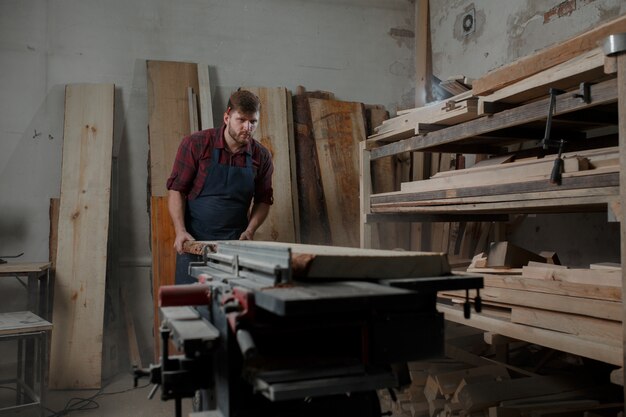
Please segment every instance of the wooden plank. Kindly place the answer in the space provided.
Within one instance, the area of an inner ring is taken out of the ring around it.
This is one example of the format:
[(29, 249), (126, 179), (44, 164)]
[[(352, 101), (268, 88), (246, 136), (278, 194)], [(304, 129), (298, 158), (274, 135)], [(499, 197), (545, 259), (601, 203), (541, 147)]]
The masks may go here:
[(534, 54), (521, 58), (506, 65), (491, 71), (473, 82), (473, 90), (475, 95), (482, 95), (502, 88), (514, 82), (525, 78), (566, 61), (580, 54), (593, 49), (597, 47), (599, 41), (603, 41), (609, 35), (626, 31), (626, 14), (611, 21), (602, 24), (577, 36), (544, 49)]
[(29, 262), (19, 263), (9, 262), (4, 264), (0, 264), (0, 274), (22, 274), (32, 272), (41, 272), (51, 267), (52, 262)]
[(152, 196), (150, 201), (151, 235), (152, 265), (153, 316), (154, 360), (158, 361), (160, 354), (161, 337), (158, 330), (160, 326), (158, 295), (160, 287), (166, 285), (174, 285), (175, 279), (176, 253), (174, 249), (175, 231), (169, 214), (167, 197)]
[(151, 196), (167, 196), (166, 181), (170, 174), (181, 138), (191, 133), (190, 122), (190, 112), (188, 94), (188, 86), (195, 91), (199, 91), (197, 65), (192, 63), (161, 61), (147, 61), (148, 91), (148, 100), (150, 163), (150, 178)]
[(421, 192), (408, 192), (404, 191), (372, 195), (371, 204), (409, 203), (414, 201), (485, 196), (495, 196), (502, 195), (552, 191), (591, 189), (597, 187), (614, 187), (619, 185), (619, 174), (612, 169), (602, 169), (584, 171), (579, 175), (565, 175), (561, 184), (557, 187), (549, 183), (546, 178), (532, 180), (528, 181), (459, 188), (455, 189), (443, 189)]
[(582, 338), (600, 343), (606, 343), (614, 346), (621, 347), (622, 339), (622, 322), (605, 320), (578, 315), (568, 314), (540, 309), (520, 307), (513, 307), (511, 310), (511, 322), (571, 334)]
[(415, 3), (415, 22), (416, 32), (415, 37), (416, 41), (415, 64), (416, 87), (415, 94), (415, 105), (419, 107), (424, 105), (432, 100), (432, 54), (430, 32), (430, 23), (429, 0), (417, 0)]
[(445, 102), (439, 102), (428, 104), (423, 107), (416, 108), (412, 111), (388, 120), (378, 129), (377, 134), (381, 135), (387, 133), (411, 132), (415, 135), (415, 127), (420, 123), (448, 125), (452, 125), (474, 119), (478, 116), (478, 99), (472, 98), (457, 103), (452, 99)]
[(128, 298), (126, 294), (128, 290), (128, 285), (122, 282), (120, 294), (120, 306), (124, 321), (128, 345), (128, 354), (131, 367), (136, 367), (140, 369), (142, 368), (142, 363), (133, 315), (131, 313), (127, 300)]
[(469, 320), (464, 318), (463, 310), (438, 303), (437, 309), (444, 314), (445, 319), (451, 321), (493, 332), (517, 339), (559, 350), (594, 359), (611, 364), (621, 366), (623, 361), (621, 348), (582, 339), (568, 334), (516, 324), (500, 318), (489, 317), (483, 314), (473, 314)]
[[(621, 167), (626, 167), (626, 140), (622, 140), (626, 137), (626, 107), (623, 101), (626, 96), (626, 53), (617, 54), (617, 65), (618, 97), (620, 97), (620, 102), (618, 108), (619, 150), (619, 162)], [(620, 242), (626, 242), (626, 221), (622, 221), (626, 218), (626, 169), (621, 169), (619, 174), (620, 188), (620, 196), (619, 203), (613, 207), (620, 207), (616, 210), (617, 218), (621, 220), (620, 227)], [(620, 244), (620, 264), (626, 265), (626, 244)], [(622, 322), (626, 324), (626, 300), (625, 291), (622, 291), (622, 301), (624, 308), (623, 313)], [(622, 277), (622, 288), (626, 290), (626, 273)], [(626, 348), (624, 348), (622, 354), (623, 363), (626, 363)], [(626, 346), (626, 335), (624, 335), (623, 346)], [(623, 394), (626, 396), (626, 386)], [(626, 19), (626, 14), (623, 18)]]
[[(373, 248), (374, 246), (373, 240), (374, 240), (372, 225), (367, 223), (367, 215), (371, 213), (369, 199), (372, 192), (372, 184), (373, 180), (371, 163), (369, 157), (369, 152), (366, 148), (364, 141), (359, 144), (359, 160), (360, 168), (359, 172), (360, 202), (360, 248)], [(376, 245), (380, 248), (380, 242), (377, 234), (376, 239)]]
[[(546, 98), (511, 109), (499, 112), (489, 117), (472, 120), (424, 135), (381, 146), (372, 150), (372, 160), (402, 152), (432, 149), (447, 144), (453, 144), (457, 146), (467, 139), (506, 128), (518, 126), (523, 124), (545, 120), (550, 99)], [(593, 107), (598, 105), (612, 103), (617, 100), (617, 80), (609, 80), (590, 86), (592, 101), (588, 104), (581, 100), (572, 93), (561, 94), (556, 98), (555, 116), (570, 113), (574, 111)], [(502, 138), (497, 138), (493, 140), (501, 142)]]
[(52, 324), (44, 319), (29, 311), (20, 311), (18, 312), (12, 312), (0, 313), (0, 336), (11, 335), (44, 331), (48, 331), (52, 329)]
[[(409, 202), (399, 203), (396, 205), (425, 206), (432, 206), (452, 204), (471, 204), (490, 203), (506, 201), (533, 200), (540, 200), (554, 198), (558, 198), (581, 197), (594, 195), (597, 196), (619, 196), (619, 187), (600, 187), (600, 188), (564, 190), (546, 191), (531, 193), (500, 194), (471, 197), (456, 197), (433, 199), (420, 199)], [(371, 207), (378, 207), (380, 203), (376, 203)], [(485, 247), (478, 252), (485, 250)]]
[(617, 196), (582, 196), (580, 197), (558, 198), (550, 198), (526, 201), (514, 201), (492, 202), (477, 204), (464, 204), (433, 206), (414, 206), (390, 203), (382, 205), (372, 206), (372, 213), (378, 214), (387, 213), (396, 213), (451, 214), (492, 213), (490, 214), (507, 213), (554, 213), (577, 212), (605, 211), (608, 204), (616, 200)]
[(604, 76), (604, 64), (605, 56), (602, 48), (596, 48), (590, 51), (574, 57), (567, 61), (498, 90), (491, 94), (480, 98), (479, 113), (482, 113), (482, 102), (489, 102), (520, 103), (547, 95), (550, 88), (566, 90), (576, 87), (582, 82), (589, 82), (594, 81)]
[[(611, 301), (621, 301), (621, 288), (594, 285), (580, 284), (556, 281), (548, 281), (525, 278), (518, 276), (483, 274), (484, 283), (485, 287), (489, 287), (506, 288), (514, 290), (522, 290), (532, 292), (536, 292), (575, 297), (587, 298)], [(471, 275), (475, 274), (467, 272)]]
[(294, 147), (293, 135), (289, 128), (288, 101), (291, 102), (291, 94), (283, 87), (272, 88), (258, 87), (249, 87), (245, 89), (257, 95), (261, 101), (261, 108), (259, 124), (254, 134), (254, 138), (271, 151), (274, 167), (273, 181), (274, 201), (267, 218), (255, 234), (255, 240), (290, 242), (296, 242), (295, 212), (297, 211), (298, 196), (294, 192), (293, 183), (296, 173), (292, 171), (291, 155)]
[(622, 284), (622, 272), (614, 270), (577, 269), (564, 269), (556, 268), (546, 265), (546, 267), (524, 266), (522, 276), (528, 278), (559, 281), (582, 284), (608, 286), (621, 288)]
[(359, 186), (359, 176), (358, 144), (365, 139), (365, 129), (363, 107), (361, 103), (346, 102), (318, 99), (309, 99), (314, 134), (320, 166), (321, 175), (331, 232), (331, 240), (333, 245), (359, 247), (359, 203), (357, 190)]
[(56, 389), (97, 388), (101, 386), (101, 369), (105, 280), (106, 276), (108, 231), (113, 141), (114, 84), (78, 84), (66, 86), (66, 92), (61, 194), (59, 216), (59, 234), (56, 264), (53, 317), (54, 327), (51, 348), (49, 387)]
[[(484, 304), (495, 303), (501, 305), (529, 307), (582, 315), (616, 321), (621, 321), (621, 304), (617, 302), (567, 296), (502, 288), (486, 287), (480, 291)], [(460, 297), (465, 297), (465, 291), (443, 291), (440, 293)]]
[[(244, 241), (234, 241), (229, 244), (244, 248), (259, 248), (263, 249), (280, 248), (284, 249), (290, 248), (292, 255), (292, 266), (293, 274), (298, 278), (305, 277), (309, 279), (319, 278), (364, 279), (376, 279), (413, 277), (438, 276), (444, 275), (450, 272), (446, 254), (440, 253), (384, 250), (318, 245), (299, 244), (276, 242)], [(184, 250), (189, 253), (201, 253), (207, 247), (213, 252), (217, 242), (199, 241), (185, 243)]]
[(321, 176), (311, 117), (308, 94), (315, 93), (305, 93), (303, 88), (299, 87), (298, 93), (293, 97), (294, 109), (295, 139), (296, 177), (298, 192), (298, 201), (301, 242), (312, 244), (330, 244), (330, 228), (325, 200), (324, 191), (321, 181)]
[[(550, 178), (556, 156), (548, 156), (544, 158), (526, 162), (515, 162), (488, 167), (451, 171), (456, 173), (438, 176), (436, 175), (425, 181), (417, 182), (403, 183), (400, 191), (430, 191), (440, 189), (447, 189), (460, 188), (466, 186), (474, 186), (527, 181), (537, 177), (544, 178)], [(564, 173), (569, 173), (589, 170), (589, 165), (585, 159), (577, 156), (570, 156), (563, 159), (564, 163)], [(616, 163), (613, 168), (618, 169)], [(571, 160), (571, 164), (565, 162)]]
[(209, 129), (214, 127), (211, 85), (209, 71), (209, 66), (205, 64), (199, 63), (197, 66), (198, 74), (197, 72), (199, 91), (198, 89), (199, 101), (199, 108), (200, 128), (203, 130)]

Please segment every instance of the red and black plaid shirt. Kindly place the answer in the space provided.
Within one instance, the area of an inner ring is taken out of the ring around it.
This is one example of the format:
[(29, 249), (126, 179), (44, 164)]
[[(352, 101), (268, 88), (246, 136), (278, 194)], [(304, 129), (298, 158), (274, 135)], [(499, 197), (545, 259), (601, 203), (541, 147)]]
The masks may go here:
[(215, 129), (210, 129), (194, 133), (183, 138), (178, 149), (172, 172), (167, 181), (167, 189), (176, 190), (187, 196), (189, 200), (196, 198), (202, 190), (211, 161), (212, 152), (214, 148), (220, 149), (219, 164), (241, 167), (246, 167), (246, 155), (251, 154), (255, 181), (254, 203), (273, 204), (273, 196), (272, 179), (273, 167), (270, 151), (255, 140), (251, 141), (244, 150), (235, 154), (230, 153), (225, 143), (224, 136), (225, 126)]

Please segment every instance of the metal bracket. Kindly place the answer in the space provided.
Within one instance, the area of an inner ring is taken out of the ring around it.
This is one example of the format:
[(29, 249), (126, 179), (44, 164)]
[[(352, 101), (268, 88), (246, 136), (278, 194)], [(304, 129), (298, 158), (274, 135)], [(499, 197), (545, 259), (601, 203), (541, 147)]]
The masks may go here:
[(581, 98), (586, 104), (590, 104), (591, 102), (591, 97), (590, 92), (591, 94), (590, 86), (591, 88), (592, 83), (585, 82), (581, 82), (579, 88), (579, 93), (574, 94), (574, 97), (579, 98)]
[(447, 102), (446, 100), (444, 107), (442, 108), (446, 111), (451, 111), (456, 109), (460, 107), (456, 105), (458, 104), (453, 100), (448, 100)]

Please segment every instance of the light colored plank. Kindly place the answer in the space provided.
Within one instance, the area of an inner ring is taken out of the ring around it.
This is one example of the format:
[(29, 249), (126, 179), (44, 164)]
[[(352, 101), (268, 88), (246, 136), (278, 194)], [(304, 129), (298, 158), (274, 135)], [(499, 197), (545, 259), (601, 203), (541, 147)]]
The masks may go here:
[(66, 86), (62, 177), (53, 315), (55, 326), (52, 336), (50, 364), (50, 387), (56, 389), (97, 388), (101, 386), (101, 367), (106, 268), (113, 141), (114, 84), (78, 84)]
[[(448, 274), (450, 270), (446, 254), (442, 253), (384, 250), (318, 245), (299, 244), (276, 242), (246, 241), (233, 241), (229, 244), (239, 246), (244, 250), (248, 248), (290, 248), (292, 255), (292, 267), (294, 274), (300, 277), (313, 278), (372, 279), (436, 276)], [(208, 247), (208, 250), (215, 251), (216, 242), (202, 241), (186, 242), (184, 248), (185, 252), (199, 254)]]
[(244, 88), (257, 95), (261, 101), (261, 112), (258, 126), (254, 134), (254, 138), (271, 151), (274, 167), (273, 181), (274, 203), (271, 207), (268, 217), (255, 234), (254, 240), (289, 242), (296, 242), (295, 214), (297, 210), (297, 194), (294, 195), (294, 189), (295, 173), (292, 169), (292, 153), (294, 152), (293, 133), (289, 126), (288, 104), (291, 100), (291, 94), (283, 87), (274, 88), (254, 87)]
[(51, 323), (29, 311), (22, 311), (18, 312), (12, 312), (0, 313), (0, 335), (11, 335), (35, 332), (51, 330), (53, 326)]
[(545, 260), (540, 255), (515, 245), (510, 242), (504, 241), (499, 242), (494, 242), (491, 244), (487, 254), (487, 267), (501, 267), (518, 268), (524, 266), (530, 261), (540, 262)]
[(148, 101), (150, 160), (150, 172), (151, 196), (167, 196), (166, 181), (170, 174), (178, 147), (182, 138), (191, 133), (188, 87), (198, 92), (198, 72), (197, 65), (193, 63), (188, 63), (164, 61), (147, 61), (148, 89)]
[(331, 231), (332, 245), (358, 247), (360, 243), (359, 234), (359, 165), (358, 144), (365, 139), (365, 129), (363, 107), (362, 103), (345, 102), (332, 100), (314, 99), (309, 99), (314, 134), (320, 166), (320, 170)]
[(51, 267), (51, 262), (38, 262), (16, 263), (9, 262), (5, 264), (0, 264), (0, 274), (20, 274), (32, 272), (41, 272)]
[(621, 347), (622, 341), (622, 326), (621, 322), (588, 317), (579, 315), (569, 314), (539, 309), (520, 307), (513, 307), (511, 310), (511, 322), (551, 330), (562, 332), (600, 343), (605, 343), (615, 346)]
[(493, 332), (506, 336), (555, 349), (598, 360), (607, 363), (621, 366), (623, 361), (621, 347), (617, 347), (582, 339), (568, 334), (516, 324), (500, 318), (489, 317), (483, 314), (472, 314), (471, 319), (465, 319), (461, 309), (438, 304), (437, 309), (444, 314), (445, 319), (451, 321)]
[(211, 87), (209, 71), (209, 66), (199, 62), (197, 66), (198, 74), (198, 84), (199, 88), (198, 92), (199, 98), (199, 110), (200, 126), (201, 130), (209, 129), (214, 127), (212, 100)]
[(479, 113), (482, 113), (482, 102), (494, 102), (499, 101), (507, 103), (519, 103), (543, 96), (548, 95), (549, 88), (568, 89), (578, 86), (581, 82), (595, 80), (604, 76), (604, 62), (605, 56), (601, 48), (595, 48), (572, 59), (512, 84), (480, 99)]
[[(549, 281), (524, 278), (518, 275), (505, 275), (483, 274), (484, 283), (485, 287), (493, 287), (551, 294), (611, 301), (621, 301), (621, 288), (571, 283), (556, 281)], [(457, 272), (460, 274), (467, 274), (474, 275), (474, 273), (468, 272)]]
[[(502, 288), (486, 287), (480, 291), (483, 303), (488, 304), (493, 303), (506, 306), (518, 306), (529, 307), (561, 312), (581, 315), (616, 321), (621, 321), (621, 303), (617, 302), (566, 296), (561, 295)], [(457, 297), (465, 297), (465, 291), (442, 291), (441, 294), (445, 294)]]
[(512, 83), (564, 62), (582, 53), (596, 48), (599, 41), (603, 41), (609, 35), (626, 31), (626, 14), (611, 21), (602, 24), (577, 36), (544, 49), (534, 54), (526, 56), (494, 70), (473, 82), (473, 90), (475, 95), (483, 95), (502, 88)]
[(622, 273), (618, 270), (577, 269), (567, 269), (546, 267), (524, 266), (522, 276), (528, 278), (550, 280), (560, 281), (574, 283), (593, 285), (609, 286), (621, 288), (622, 284)]

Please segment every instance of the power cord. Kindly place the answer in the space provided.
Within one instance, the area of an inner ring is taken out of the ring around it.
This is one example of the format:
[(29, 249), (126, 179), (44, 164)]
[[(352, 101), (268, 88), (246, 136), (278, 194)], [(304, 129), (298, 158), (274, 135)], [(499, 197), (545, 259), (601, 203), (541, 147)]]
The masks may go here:
[[(44, 407), (47, 412), (51, 413), (46, 417), (63, 417), (74, 411), (80, 411), (91, 410), (99, 408), (100, 406), (96, 400), (97, 397), (120, 394), (148, 387), (150, 383), (127, 389), (113, 392), (104, 392), (105, 389), (110, 383), (112, 379), (105, 383), (103, 387), (91, 396), (86, 398), (74, 397), (69, 399), (66, 403), (63, 409), (59, 411), (55, 411), (47, 407)], [(16, 391), (14, 388), (4, 387), (0, 387), (10, 389)]]

